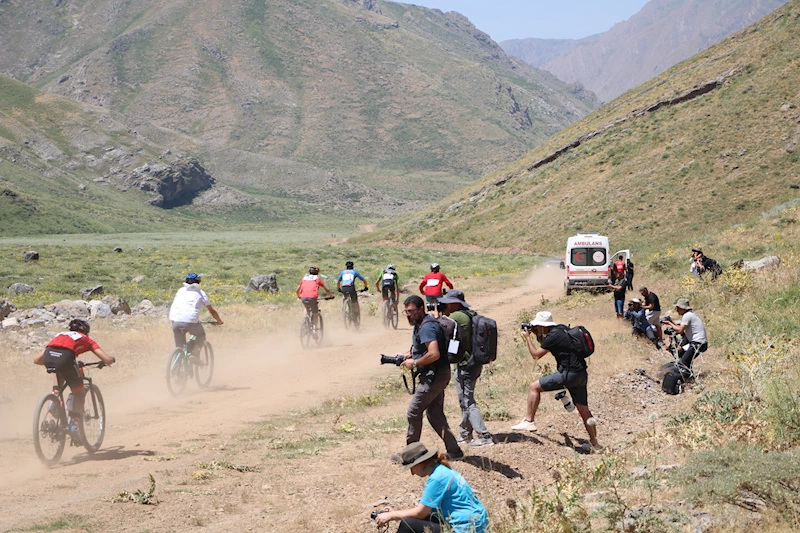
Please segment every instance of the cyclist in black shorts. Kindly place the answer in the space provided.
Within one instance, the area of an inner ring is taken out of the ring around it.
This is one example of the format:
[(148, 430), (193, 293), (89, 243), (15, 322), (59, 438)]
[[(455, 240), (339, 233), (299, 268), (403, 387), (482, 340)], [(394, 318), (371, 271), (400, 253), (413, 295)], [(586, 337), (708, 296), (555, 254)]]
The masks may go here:
[[(574, 353), (573, 345), (567, 333), (568, 327), (554, 323), (551, 312), (544, 311), (537, 313), (534, 321), (530, 323), (531, 329), (523, 329), (522, 334), (526, 340), (529, 351), (535, 361), (551, 352), (557, 361), (557, 372), (543, 377), (530, 385), (527, 404), (527, 417), (511, 428), (515, 430), (537, 431), (534, 419), (542, 392), (567, 389), (578, 411), (582, 418), (590, 440), (590, 451), (600, 449), (596, 436), (595, 420), (588, 406), (587, 382), (588, 378), (586, 362), (580, 355)], [(534, 332), (540, 346), (535, 347), (530, 334)]]
[(339, 273), (337, 280), (337, 288), (345, 297), (351, 299), (353, 311), (357, 317), (360, 312), (356, 286), (356, 279), (360, 279), (363, 283), (365, 292), (369, 288), (366, 280), (358, 271), (354, 270), (354, 263), (351, 261), (347, 261), (344, 270)]
[(398, 292), (399, 278), (396, 272), (395, 266), (393, 264), (389, 264), (385, 269), (381, 271), (375, 284), (376, 290), (380, 290), (384, 301), (389, 299), (390, 294), (394, 296), (394, 309), (396, 313), (398, 310)]

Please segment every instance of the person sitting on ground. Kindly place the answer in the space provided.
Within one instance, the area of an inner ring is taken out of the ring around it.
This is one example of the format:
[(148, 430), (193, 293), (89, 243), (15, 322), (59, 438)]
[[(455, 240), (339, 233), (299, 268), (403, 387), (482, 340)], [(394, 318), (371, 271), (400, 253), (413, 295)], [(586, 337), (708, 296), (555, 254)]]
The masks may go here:
[(337, 278), (337, 290), (343, 294), (345, 298), (350, 299), (354, 316), (360, 316), (360, 310), (356, 286), (356, 279), (359, 279), (363, 282), (364, 290), (368, 290), (368, 285), (366, 279), (358, 271), (354, 270), (354, 263), (348, 260), (345, 265), (345, 270), (341, 271)]
[[(534, 421), (542, 392), (561, 390), (566, 388), (582, 419), (590, 441), (589, 450), (599, 450), (600, 446), (597, 440), (596, 429), (596, 422), (588, 406), (588, 393), (587, 389), (588, 377), (586, 360), (576, 353), (572, 341), (567, 332), (566, 326), (555, 323), (550, 312), (540, 311), (530, 325), (532, 329), (523, 329), (521, 333), (534, 360), (538, 360), (548, 353), (552, 353), (557, 363), (557, 372), (543, 377), (530, 385), (527, 403), (527, 415), (520, 423), (512, 426), (511, 430), (538, 431)], [(538, 349), (533, 343), (530, 333), (534, 333), (539, 343)]]
[(702, 250), (692, 250), (696, 252), (696, 259), (698, 274), (701, 276), (706, 273), (711, 273), (712, 279), (713, 281), (722, 273), (722, 269), (717, 261), (705, 255)]
[(688, 299), (682, 298), (676, 301), (675, 306), (676, 310), (681, 317), (681, 324), (676, 324), (666, 318), (663, 323), (670, 326), (679, 334), (683, 334), (684, 338), (679, 348), (680, 360), (682, 366), (689, 370), (690, 376), (694, 359), (701, 353), (705, 352), (708, 347), (708, 340), (706, 330), (702, 321), (697, 314), (693, 312)]
[(411, 470), (412, 475), (428, 478), (419, 504), (415, 507), (396, 511), (390, 508), (378, 514), (376, 520), (377, 526), (385, 526), (392, 521), (400, 521), (397, 533), (441, 533), (445, 524), (454, 533), (485, 533), (488, 528), (488, 516), (485, 508), (463, 476), (451, 468), (445, 457), (435, 449), (429, 451), (421, 442), (415, 442), (408, 445), (399, 455), (402, 470)]
[(376, 291), (380, 291), (384, 302), (388, 300), (390, 295), (393, 295), (394, 308), (394, 312), (398, 313), (399, 285), (399, 277), (396, 271), (394, 264), (390, 264), (380, 272), (376, 280), (375, 285)]
[(642, 307), (645, 311), (645, 317), (649, 323), (655, 328), (658, 339), (663, 342), (663, 333), (660, 320), (661, 310), (659, 298), (655, 293), (649, 291), (647, 287), (643, 286), (638, 289), (643, 298)]
[(648, 322), (646, 316), (646, 312), (642, 305), (643, 301), (639, 298), (633, 298), (629, 303), (629, 307), (625, 314), (624, 318), (631, 321), (633, 326), (632, 334), (645, 336), (650, 340), (660, 349), (662, 345), (661, 341), (657, 337), (655, 327)]
[(320, 288), (324, 289), (330, 298), (334, 297), (333, 293), (328, 289), (319, 275), (319, 268), (316, 266), (311, 266), (308, 273), (301, 280), (296, 290), (296, 294), (303, 304), (307, 311), (311, 313), (314, 327), (318, 327), (319, 323), (319, 306), (318, 301)]
[(180, 349), (186, 342), (186, 333), (192, 334), (197, 338), (190, 354), (190, 360), (199, 362), (196, 353), (200, 353), (205, 344), (206, 333), (200, 321), (200, 311), (202, 306), (206, 306), (209, 312), (219, 326), (224, 324), (218, 313), (211, 305), (207, 294), (200, 289), (201, 277), (195, 273), (189, 273), (186, 277), (182, 288), (177, 291), (170, 308), (169, 319), (172, 324), (175, 346)]
[(49, 369), (55, 369), (55, 386), (60, 388), (64, 383), (69, 386), (73, 397), (71, 409), (68, 415), (70, 423), (68, 431), (75, 442), (80, 444), (79, 420), (83, 418), (84, 410), (84, 401), (86, 392), (83, 380), (77, 365), (77, 358), (80, 354), (91, 351), (106, 365), (110, 365), (115, 362), (115, 358), (106, 354), (93, 339), (89, 338), (90, 326), (86, 320), (76, 318), (71, 320), (68, 327), (69, 331), (57, 334), (47, 345), (44, 351), (34, 358), (34, 364), (42, 365)]
[[(454, 365), (456, 389), (462, 413), (462, 417), (459, 427), (458, 443), (469, 442), (471, 447), (490, 446), (494, 444), (492, 436), (488, 430), (475, 400), (475, 389), (477, 381), (481, 375), (483, 365), (476, 362), (472, 356), (472, 340), (473, 336), (472, 319), (476, 314), (465, 300), (464, 292), (457, 290), (452, 290), (445, 296), (439, 299), (439, 304), (444, 306), (443, 314), (454, 320), (458, 325), (459, 331), (464, 331), (463, 342), (467, 344), (464, 348), (465, 357), (462, 363)], [(477, 438), (473, 439), (473, 429), (477, 434)]]
[(617, 318), (623, 318), (624, 316), (625, 294), (628, 286), (628, 282), (621, 273), (615, 273), (615, 280), (609, 280), (608, 287), (613, 290), (613, 296), (614, 306)]
[(430, 273), (423, 277), (419, 285), (420, 293), (424, 295), (430, 311), (432, 305), (435, 307), (438, 298), (442, 296), (444, 285), (451, 289), (454, 287), (451, 281), (444, 274), (440, 272), (440, 266), (437, 262), (430, 265)]

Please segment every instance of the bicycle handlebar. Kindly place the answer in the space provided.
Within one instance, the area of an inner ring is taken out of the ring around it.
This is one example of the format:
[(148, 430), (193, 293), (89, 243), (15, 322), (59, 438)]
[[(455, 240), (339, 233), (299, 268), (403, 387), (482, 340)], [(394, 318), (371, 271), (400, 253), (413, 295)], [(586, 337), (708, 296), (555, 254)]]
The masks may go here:
[(100, 361), (91, 363), (87, 363), (83, 361), (78, 361), (77, 364), (79, 368), (89, 367), (91, 366), (95, 366), (99, 369), (101, 369), (106, 366), (111, 366), (109, 365), (105, 365), (107, 364), (102, 361)]

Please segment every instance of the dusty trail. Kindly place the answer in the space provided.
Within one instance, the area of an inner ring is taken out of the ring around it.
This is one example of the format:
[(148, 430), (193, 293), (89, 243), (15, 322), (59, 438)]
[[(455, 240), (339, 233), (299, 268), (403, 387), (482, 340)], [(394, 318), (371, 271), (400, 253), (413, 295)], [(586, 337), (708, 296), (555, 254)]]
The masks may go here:
[[(31, 412), (36, 400), (47, 388), (43, 378), (35, 389), (23, 386), (9, 395), (15, 401), (3, 405), (0, 417), (4, 430), (0, 448), (0, 509), (0, 531), (27, 525), (41, 517), (68, 513), (76, 505), (107, 498), (121, 490), (141, 485), (143, 473), (142, 458), (167, 450), (171, 444), (191, 438), (234, 434), (247, 423), (268, 415), (306, 409), (332, 397), (357, 395), (368, 390), (378, 376), (388, 375), (376, 364), (379, 353), (406, 350), (410, 340), (410, 327), (402, 321), (397, 331), (383, 329), (378, 317), (366, 317), (361, 331), (354, 333), (345, 332), (334, 306), (329, 308), (325, 345), (315, 350), (302, 350), (296, 333), (297, 311), (286, 311), (284, 331), (275, 335), (232, 338), (224, 334), (224, 329), (210, 329), (209, 338), (215, 346), (217, 366), (210, 390), (200, 392), (194, 383), (189, 383), (184, 396), (174, 399), (168, 395), (163, 379), (164, 354), (157, 350), (149, 356), (146, 372), (126, 370), (124, 363), (93, 374), (105, 397), (109, 421), (103, 448), (92, 458), (81, 449), (68, 447), (60, 464), (50, 470), (41, 466), (35, 456), (30, 437)], [(541, 298), (555, 299), (560, 293), (563, 275), (558, 268), (540, 268), (522, 286), (494, 292), (475, 292), (467, 299), (479, 310), (496, 318), (499, 323), (512, 323), (520, 307), (533, 305)], [(126, 371), (127, 382), (106, 380), (106, 373)], [(54, 483), (62, 485), (55, 498), (41, 498)]]

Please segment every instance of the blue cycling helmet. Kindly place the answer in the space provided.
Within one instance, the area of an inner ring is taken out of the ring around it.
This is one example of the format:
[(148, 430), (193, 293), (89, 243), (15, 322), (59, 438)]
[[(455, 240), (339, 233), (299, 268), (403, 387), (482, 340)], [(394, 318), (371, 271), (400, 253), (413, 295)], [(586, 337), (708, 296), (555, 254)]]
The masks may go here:
[(202, 281), (199, 275), (195, 273), (188, 273), (184, 281), (188, 284), (198, 284)]

